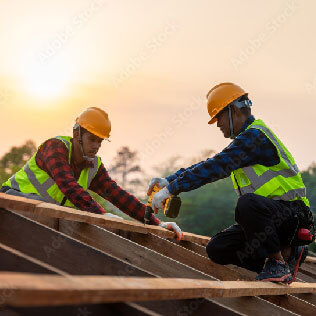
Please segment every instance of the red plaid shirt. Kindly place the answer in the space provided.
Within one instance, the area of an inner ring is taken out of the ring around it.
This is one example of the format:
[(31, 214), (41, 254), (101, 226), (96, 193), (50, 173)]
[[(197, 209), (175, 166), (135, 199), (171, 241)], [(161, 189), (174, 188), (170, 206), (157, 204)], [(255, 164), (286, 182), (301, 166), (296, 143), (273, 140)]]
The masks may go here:
[[(79, 166), (75, 166), (72, 158), (69, 165), (69, 152), (64, 143), (60, 140), (54, 138), (46, 141), (37, 152), (36, 157), (36, 162), (39, 167), (50, 175), (54, 180), (61, 191), (76, 207), (83, 211), (101, 214), (105, 214), (105, 210), (91, 197), (91, 195), (80, 186), (77, 181), (83, 168), (89, 167), (93, 163), (85, 162)], [(96, 175), (92, 181), (89, 189), (106, 199), (122, 211), (137, 220), (143, 222), (145, 207), (137, 198), (121, 188), (121, 187), (110, 177), (102, 162)], [(153, 215), (151, 219), (151, 224), (157, 225), (161, 222)]]

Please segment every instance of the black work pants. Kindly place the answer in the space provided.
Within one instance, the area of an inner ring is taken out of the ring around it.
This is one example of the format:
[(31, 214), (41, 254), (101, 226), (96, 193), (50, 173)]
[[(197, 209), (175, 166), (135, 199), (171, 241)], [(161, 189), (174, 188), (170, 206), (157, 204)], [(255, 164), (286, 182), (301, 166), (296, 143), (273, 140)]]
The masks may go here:
[(259, 273), (262, 269), (264, 265), (266, 257), (270, 254), (279, 252), (284, 247), (289, 246), (296, 231), (298, 221), (296, 215), (300, 206), (304, 202), (298, 201), (290, 201), (273, 200), (254, 194), (245, 194), (238, 199), (237, 205), (235, 211), (235, 219), (237, 223), (218, 233), (212, 238), (206, 247), (206, 251), (210, 259), (215, 262), (221, 264), (233, 264)]

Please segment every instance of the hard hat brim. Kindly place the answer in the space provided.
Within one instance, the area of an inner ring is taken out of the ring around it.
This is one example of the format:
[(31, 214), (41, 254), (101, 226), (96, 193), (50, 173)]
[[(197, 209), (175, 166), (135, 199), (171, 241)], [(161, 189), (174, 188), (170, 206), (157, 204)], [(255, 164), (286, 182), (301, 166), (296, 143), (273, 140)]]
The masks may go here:
[(209, 124), (213, 124), (218, 120), (216, 119), (218, 118), (214, 117), (207, 123)]

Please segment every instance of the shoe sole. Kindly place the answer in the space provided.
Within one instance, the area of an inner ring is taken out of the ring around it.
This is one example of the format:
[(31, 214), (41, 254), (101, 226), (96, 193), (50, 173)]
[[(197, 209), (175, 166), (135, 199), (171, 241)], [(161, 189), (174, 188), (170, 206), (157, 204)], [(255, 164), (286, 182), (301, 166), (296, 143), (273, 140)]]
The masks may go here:
[(288, 283), (288, 281), (286, 281), (287, 278), (292, 276), (290, 272), (289, 274), (283, 276), (279, 278), (270, 278), (259, 280), (258, 281), (268, 282), (272, 281), (270, 282), (283, 282)]

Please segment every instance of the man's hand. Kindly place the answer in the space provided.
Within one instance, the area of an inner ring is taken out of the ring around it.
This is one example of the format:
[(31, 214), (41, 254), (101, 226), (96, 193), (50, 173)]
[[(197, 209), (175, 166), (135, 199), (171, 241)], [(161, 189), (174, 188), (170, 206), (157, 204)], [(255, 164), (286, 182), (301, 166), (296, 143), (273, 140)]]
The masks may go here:
[(183, 238), (183, 234), (179, 226), (174, 222), (162, 222), (158, 225), (161, 227), (175, 232), (177, 236), (177, 240), (179, 240), (179, 241)]
[(166, 187), (163, 188), (163, 189), (156, 193), (155, 194), (153, 197), (152, 202), (152, 207), (155, 213), (157, 214), (159, 209), (163, 209), (163, 201), (165, 201), (168, 197), (172, 196), (171, 195)]
[(164, 178), (152, 178), (149, 185), (147, 193), (147, 194), (149, 197), (152, 192), (153, 188), (157, 183), (157, 185), (159, 188), (163, 188), (169, 185), (169, 182)]
[(105, 213), (105, 217), (106, 216), (110, 218), (113, 218), (123, 220), (123, 218), (117, 215), (110, 213)]

